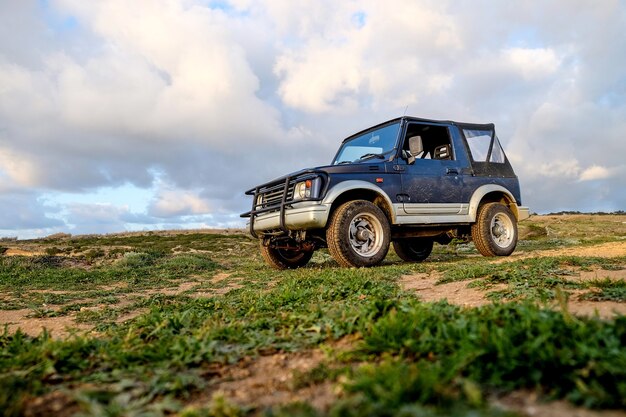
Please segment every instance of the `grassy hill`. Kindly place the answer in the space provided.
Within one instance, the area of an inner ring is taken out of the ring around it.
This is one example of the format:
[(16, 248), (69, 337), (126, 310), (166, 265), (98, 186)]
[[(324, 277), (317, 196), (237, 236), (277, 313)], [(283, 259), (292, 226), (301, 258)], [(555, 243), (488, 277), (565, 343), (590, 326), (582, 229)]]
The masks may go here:
[(431, 258), (420, 264), (403, 263), (391, 252), (382, 266), (369, 269), (340, 269), (325, 251), (319, 251), (307, 267), (296, 271), (273, 271), (264, 266), (255, 241), (240, 231), (157, 232), (83, 236), (58, 235), (36, 241), (0, 241), (0, 322), (5, 326), (0, 338), (0, 408), (5, 415), (208, 416), (447, 416), (570, 415), (597, 409), (626, 410), (626, 215), (537, 215), (520, 225), (521, 240), (515, 255), (504, 259), (481, 258), (470, 243), (436, 247)]

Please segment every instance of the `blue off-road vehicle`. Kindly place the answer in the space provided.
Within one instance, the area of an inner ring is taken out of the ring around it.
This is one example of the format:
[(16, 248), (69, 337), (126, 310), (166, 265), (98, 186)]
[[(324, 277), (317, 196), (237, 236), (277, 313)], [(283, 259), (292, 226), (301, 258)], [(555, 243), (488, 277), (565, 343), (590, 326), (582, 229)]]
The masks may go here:
[(261, 253), (270, 266), (281, 269), (302, 267), (309, 261), (316, 249), (326, 247), (337, 262), (344, 266), (365, 267), (379, 264), (385, 257), (392, 242), (399, 257), (407, 261), (418, 262), (428, 258), (434, 243), (446, 244), (455, 239), (473, 240), (478, 251), (485, 256), (507, 256), (513, 252), (517, 243), (517, 222), (529, 217), (529, 208), (522, 206), (518, 180), (497, 138), (493, 124), (474, 124), (401, 117), (369, 128), (344, 139), (331, 165), (296, 172), (248, 190), (245, 194), (253, 196), (252, 210), (240, 216), (249, 218), (249, 232), (260, 239)]

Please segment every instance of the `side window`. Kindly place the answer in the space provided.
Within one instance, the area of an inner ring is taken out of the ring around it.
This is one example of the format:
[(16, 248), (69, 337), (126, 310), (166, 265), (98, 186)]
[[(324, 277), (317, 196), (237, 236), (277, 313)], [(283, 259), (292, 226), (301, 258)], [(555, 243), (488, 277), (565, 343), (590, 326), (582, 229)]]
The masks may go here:
[[(472, 159), (476, 162), (483, 162), (502, 163), (506, 162), (503, 150), (496, 135), (491, 130), (474, 130), (464, 129), (464, 133), (469, 147)], [(493, 135), (493, 145), (492, 142), (492, 133)]]
[(411, 123), (407, 128), (403, 146), (403, 150), (409, 151), (409, 139), (415, 137), (419, 137), (422, 144), (422, 151), (418, 154), (413, 156), (419, 160), (455, 160), (448, 128), (445, 126)]
[(492, 151), (490, 159), (490, 162), (495, 163), (503, 163), (505, 162), (505, 158), (504, 153), (497, 137), (498, 136), (494, 136), (494, 142)]
[(470, 151), (472, 159), (477, 162), (486, 162), (488, 155), (491, 142), (491, 131), (475, 130), (464, 130), (464, 132)]

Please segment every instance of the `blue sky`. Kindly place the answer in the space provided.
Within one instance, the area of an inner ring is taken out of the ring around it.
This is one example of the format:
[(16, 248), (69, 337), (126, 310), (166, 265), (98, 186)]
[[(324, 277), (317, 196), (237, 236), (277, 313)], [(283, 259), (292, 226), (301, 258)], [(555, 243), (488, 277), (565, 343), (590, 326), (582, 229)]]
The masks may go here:
[(405, 113), (419, 117), (495, 123), (501, 141), (521, 180), (524, 203), (538, 213), (563, 210), (610, 211), (626, 209), (625, 164), (626, 144), (626, 4), (622, 1), (551, 0), (539, 4), (522, 1), (341, 1), (232, 0), (216, 1), (185, 0), (133, 1), (28, 0), (0, 2), (0, 211), (0, 236), (38, 237), (60, 232), (75, 234), (157, 229), (243, 226), (238, 214), (249, 209), (243, 191), (259, 183), (300, 168), (329, 163), (341, 139), (355, 131)]

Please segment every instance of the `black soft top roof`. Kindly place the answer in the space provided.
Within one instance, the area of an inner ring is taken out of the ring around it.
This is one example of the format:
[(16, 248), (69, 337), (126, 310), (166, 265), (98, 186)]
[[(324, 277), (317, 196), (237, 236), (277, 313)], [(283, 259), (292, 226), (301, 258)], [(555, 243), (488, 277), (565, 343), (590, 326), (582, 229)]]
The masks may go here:
[(439, 120), (419, 118), (410, 116), (404, 116), (396, 118), (369, 127), (351, 135), (344, 140), (344, 142), (354, 137), (362, 134), (370, 130), (400, 121), (424, 123), (443, 125), (452, 125), (457, 126), (462, 129), (491, 130), (495, 130), (495, 125), (492, 123), (483, 124), (459, 122), (448, 120)]

